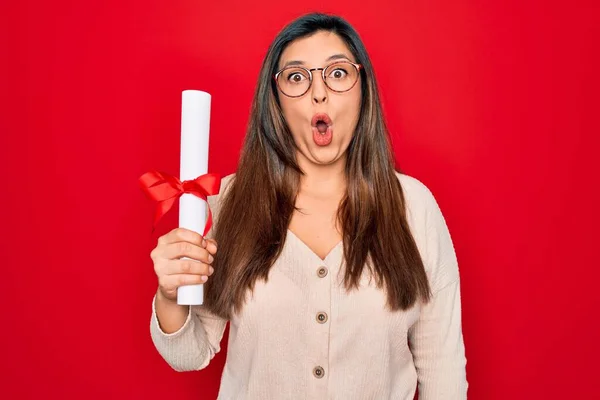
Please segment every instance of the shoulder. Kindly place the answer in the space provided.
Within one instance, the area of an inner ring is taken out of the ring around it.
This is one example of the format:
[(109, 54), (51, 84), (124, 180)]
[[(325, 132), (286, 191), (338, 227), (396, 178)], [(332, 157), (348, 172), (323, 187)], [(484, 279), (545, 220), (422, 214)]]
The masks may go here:
[(412, 176), (396, 171), (396, 176), (400, 183), (403, 192), (407, 217), (411, 218), (415, 224), (425, 223), (428, 215), (434, 210), (437, 205), (434, 195), (427, 185), (420, 180)]
[(235, 177), (235, 172), (232, 174), (231, 174), (224, 176), (221, 180), (221, 190), (219, 190), (219, 194), (223, 194), (227, 189), (227, 188), (231, 183)]
[(428, 227), (434, 227), (437, 225), (446, 228), (446, 222), (441, 210), (437, 199), (430, 188), (421, 181), (411, 176), (401, 173), (395, 172), (400, 182), (403, 191), (405, 203), (408, 212), (412, 213), (412, 217), (426, 222)]
[(216, 195), (207, 196), (208, 203), (212, 210), (215, 217), (219, 214), (219, 209), (220, 201), (235, 177), (235, 173), (234, 173), (221, 177), (219, 191)]
[(413, 177), (397, 172), (396, 174), (401, 184), (404, 196), (407, 219), (412, 233), (423, 259), (424, 265), (431, 281), (432, 287), (434, 293), (459, 277), (456, 253), (445, 218), (433, 193), (424, 183)]
[(423, 182), (416, 178), (407, 174), (396, 171), (395, 173), (403, 188), (409, 195), (425, 198), (431, 195), (431, 192), (427, 186)]
[[(235, 173), (221, 177), (219, 190), (218, 194), (207, 196), (208, 209), (209, 208), (212, 214), (213, 222), (213, 226), (217, 225), (220, 214), (221, 206), (221, 202), (223, 195), (226, 191), (235, 177)], [(213, 237), (213, 229), (212, 227), (208, 233), (207, 232), (207, 237)]]
[(235, 173), (231, 173), (231, 174), (224, 176), (221, 180), (221, 184), (220, 188), (219, 195), (221, 195), (227, 190), (228, 186), (232, 183), (234, 179), (236, 174)]
[(231, 183), (232, 183), (235, 176), (235, 173), (233, 173), (220, 178), (220, 184), (219, 191), (216, 195), (208, 196), (208, 200), (215, 201), (224, 194)]
[(396, 171), (395, 173), (403, 188), (408, 190), (412, 194), (419, 196), (426, 196), (430, 191), (428, 187), (424, 183), (418, 179), (414, 177), (401, 172)]

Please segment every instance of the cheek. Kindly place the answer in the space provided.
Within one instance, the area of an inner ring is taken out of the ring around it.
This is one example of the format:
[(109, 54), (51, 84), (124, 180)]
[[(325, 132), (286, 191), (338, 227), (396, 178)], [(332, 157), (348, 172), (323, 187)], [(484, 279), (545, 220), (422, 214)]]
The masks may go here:
[(361, 101), (360, 92), (358, 94), (347, 99), (344, 107), (345, 113), (344, 119), (350, 135), (352, 134), (354, 130), (359, 119), (361, 105)]
[(293, 134), (296, 129), (297, 130), (303, 119), (303, 108), (300, 102), (296, 100), (285, 98), (280, 101), (281, 106), (283, 115), (286, 122), (292, 131)]

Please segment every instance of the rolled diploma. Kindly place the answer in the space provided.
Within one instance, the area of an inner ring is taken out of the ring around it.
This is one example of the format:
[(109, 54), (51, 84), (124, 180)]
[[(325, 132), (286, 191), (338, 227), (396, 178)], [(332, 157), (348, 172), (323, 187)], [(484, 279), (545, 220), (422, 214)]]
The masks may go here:
[[(194, 179), (201, 175), (206, 174), (208, 169), (208, 157), (211, 97), (208, 93), (196, 90), (183, 90), (182, 95), (180, 176), (180, 181)], [(202, 234), (204, 230), (206, 221), (206, 202), (193, 194), (185, 193), (179, 199), (179, 226)], [(177, 292), (177, 303), (181, 305), (203, 305), (203, 284), (180, 286)], [(187, 256), (181, 259), (189, 259)]]

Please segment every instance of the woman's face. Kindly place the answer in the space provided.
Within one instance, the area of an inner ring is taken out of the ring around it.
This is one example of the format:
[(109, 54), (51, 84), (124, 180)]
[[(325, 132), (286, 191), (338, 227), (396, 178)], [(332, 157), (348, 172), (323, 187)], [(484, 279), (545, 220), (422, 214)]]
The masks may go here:
[[(361, 102), (361, 90), (360, 73), (356, 83), (350, 90), (342, 93), (332, 91), (323, 82), (321, 70), (312, 71), (313, 79), (312, 84), (306, 93), (300, 97), (292, 98), (285, 95), (278, 89), (282, 111), (298, 148), (298, 161), (301, 166), (307, 162), (318, 165), (328, 165), (345, 160), (347, 150), (358, 121)], [(299, 65), (309, 69), (325, 67), (337, 61), (357, 62), (342, 39), (335, 33), (320, 31), (311, 36), (296, 40), (289, 44), (280, 57), (278, 71), (292, 61), (300, 61)], [(334, 71), (330, 81), (343, 75), (343, 71)], [(326, 124), (321, 123), (315, 124), (318, 119), (323, 119), (326, 113)], [(289, 79), (302, 80), (302, 76), (296, 76)]]

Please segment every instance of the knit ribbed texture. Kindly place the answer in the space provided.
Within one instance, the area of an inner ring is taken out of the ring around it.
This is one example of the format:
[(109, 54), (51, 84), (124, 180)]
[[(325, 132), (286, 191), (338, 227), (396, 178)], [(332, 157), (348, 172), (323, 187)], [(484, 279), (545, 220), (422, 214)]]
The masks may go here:
[[(323, 261), (289, 230), (283, 251), (271, 270), (268, 282), (257, 281), (254, 291), (248, 294), (243, 311), (231, 319), (226, 363), (222, 375), (218, 400), (316, 399), (353, 400), (412, 400), (418, 385), (420, 400), (465, 400), (468, 386), (465, 373), (466, 361), (461, 324), (460, 281), (456, 255), (448, 229), (434, 196), (423, 183), (407, 175), (397, 173), (405, 194), (410, 228), (422, 256), (434, 295), (432, 301), (426, 305), (418, 304), (406, 312), (388, 312), (385, 293), (370, 282), (367, 271), (362, 277), (360, 289), (346, 292), (342, 284), (344, 265), (342, 242), (333, 248)], [(160, 330), (153, 303), (150, 329), (153, 342), (165, 361), (177, 371), (199, 370), (206, 367), (218, 351), (227, 321), (210, 314), (201, 306), (192, 306), (186, 322), (180, 330), (168, 335)], [(218, 223), (218, 195), (208, 198)], [(322, 266), (327, 268), (326, 276), (319, 276), (318, 271)], [(229, 181), (231, 175), (223, 179), (221, 194)], [(321, 378), (315, 375), (316, 367), (321, 367)], [(324, 313), (324, 322), (317, 319), (318, 313)]]

